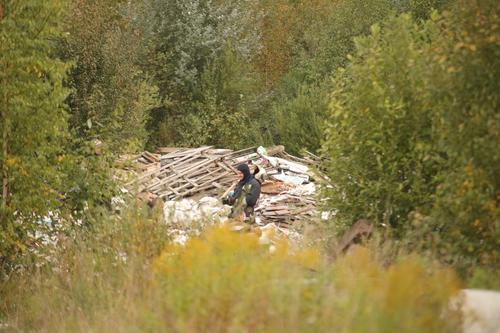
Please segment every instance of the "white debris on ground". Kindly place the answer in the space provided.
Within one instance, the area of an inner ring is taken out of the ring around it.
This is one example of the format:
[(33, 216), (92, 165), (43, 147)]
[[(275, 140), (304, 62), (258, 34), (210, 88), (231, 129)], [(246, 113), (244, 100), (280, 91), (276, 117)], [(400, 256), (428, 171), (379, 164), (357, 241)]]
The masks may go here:
[(212, 197), (204, 197), (197, 201), (190, 199), (184, 199), (176, 201), (166, 201), (164, 204), (164, 216), (166, 223), (181, 224), (186, 222), (184, 221), (198, 221), (202, 220), (211, 223), (224, 222), (231, 211), (231, 206), (223, 205), (221, 201)]
[[(228, 225), (234, 232), (248, 230), (249, 226), (244, 223), (232, 223), (228, 220), (228, 216), (231, 210), (231, 206), (223, 205), (220, 200), (212, 197), (204, 197), (197, 201), (190, 199), (183, 199), (179, 201), (169, 201), (164, 203), (164, 218), (166, 223), (170, 225), (169, 234), (174, 243), (184, 246), (191, 236), (199, 234), (200, 230), (209, 225)], [(273, 223), (265, 224), (260, 224), (257, 220), (257, 224), (251, 228), (259, 237), (259, 243), (263, 245), (268, 245), (271, 251), (277, 242), (286, 239), (296, 244), (300, 242), (302, 238), (299, 232), (292, 229), (281, 227)]]
[[(317, 176), (311, 167), (318, 162), (317, 157), (311, 154), (304, 158), (299, 158), (286, 153), (283, 146), (275, 146), (267, 149), (263, 147), (242, 149), (238, 151), (210, 147), (188, 148), (167, 147), (158, 149), (157, 154), (145, 152), (135, 157), (135, 161), (141, 165), (135, 169), (140, 171), (133, 180), (127, 183), (126, 187), (130, 192), (138, 191), (147, 197), (161, 198), (164, 202), (164, 220), (170, 227), (170, 236), (176, 243), (183, 244), (189, 239), (189, 235), (198, 234), (206, 225), (230, 224), (234, 222), (227, 219), (232, 207), (223, 205), (221, 200), (231, 187), (237, 183), (236, 166), (241, 163), (248, 163), (262, 185), (260, 198), (255, 208), (256, 223), (250, 228), (259, 235), (261, 243), (272, 246), (283, 238), (298, 243), (302, 237), (295, 227), (298, 222), (305, 222), (319, 216), (316, 207), (314, 180)], [(243, 223), (229, 226), (235, 231), (248, 230), (249, 226)], [(132, 163), (127, 163), (128, 171), (131, 167)], [(121, 205), (121, 200), (116, 200), (117, 205)]]

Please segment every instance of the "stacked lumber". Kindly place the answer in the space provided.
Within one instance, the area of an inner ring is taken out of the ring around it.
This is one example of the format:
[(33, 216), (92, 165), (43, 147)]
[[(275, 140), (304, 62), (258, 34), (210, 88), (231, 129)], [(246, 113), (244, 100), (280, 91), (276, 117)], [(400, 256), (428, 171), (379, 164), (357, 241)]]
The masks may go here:
[(312, 215), (315, 210), (315, 202), (311, 197), (293, 193), (293, 190), (305, 183), (309, 183), (312, 175), (307, 165), (313, 164), (311, 159), (304, 159), (287, 154), (282, 146), (271, 147), (266, 150), (257, 150), (253, 147), (235, 151), (228, 149), (218, 149), (208, 146), (195, 148), (165, 147), (158, 149), (156, 154), (145, 152), (140, 155), (137, 160), (146, 166), (141, 167), (142, 172), (132, 181), (125, 185), (127, 189), (140, 192), (148, 192), (166, 201), (177, 200), (195, 196), (199, 197), (205, 196), (221, 197), (238, 182), (236, 168), (240, 163), (248, 163), (265, 170), (268, 180), (263, 183), (261, 198), (256, 209), (257, 216), (263, 223), (276, 222), (291, 223), (299, 219)]
[[(263, 224), (267, 224), (272, 222), (280, 224), (288, 225), (300, 220), (303, 221), (312, 218), (316, 213), (316, 202), (313, 196), (315, 189), (314, 184), (310, 183), (305, 185), (290, 185), (283, 191), (279, 193), (266, 193), (267, 191), (263, 190), (259, 201), (255, 210), (257, 215)], [(282, 188), (283, 185), (278, 182), (272, 182), (272, 188)], [(267, 188), (268, 184), (263, 184), (263, 189)]]
[(259, 159), (260, 155), (256, 153), (254, 147), (236, 151), (225, 149), (216, 149), (210, 146), (195, 148), (159, 148), (159, 158), (150, 153), (142, 153), (141, 158), (153, 164), (153, 168), (148, 169), (131, 182), (125, 185), (129, 188), (135, 188), (140, 192), (150, 192), (165, 200), (175, 200), (192, 196), (196, 194), (213, 195), (224, 190), (237, 180), (235, 167), (241, 163)]

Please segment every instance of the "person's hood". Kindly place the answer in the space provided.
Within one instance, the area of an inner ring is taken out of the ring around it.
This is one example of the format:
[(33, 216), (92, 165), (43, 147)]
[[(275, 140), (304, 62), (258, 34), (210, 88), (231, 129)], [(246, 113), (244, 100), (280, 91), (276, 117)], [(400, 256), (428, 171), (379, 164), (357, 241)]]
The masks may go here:
[(249, 167), (247, 164), (240, 164), (239, 166), (238, 164), (237, 170), (241, 171), (243, 173), (244, 177), (240, 182), (243, 183), (247, 183), (252, 177)]

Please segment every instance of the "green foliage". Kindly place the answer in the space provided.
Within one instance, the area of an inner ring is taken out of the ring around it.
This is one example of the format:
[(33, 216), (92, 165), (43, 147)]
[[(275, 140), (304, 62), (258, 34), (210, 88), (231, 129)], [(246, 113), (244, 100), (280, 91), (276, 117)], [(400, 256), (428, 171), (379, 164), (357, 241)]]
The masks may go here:
[(67, 175), (65, 186), (67, 190), (64, 194), (64, 202), (66, 207), (71, 210), (72, 218), (77, 218), (88, 213), (93, 213), (93, 210), (99, 207), (109, 207), (111, 198), (116, 194), (117, 186), (113, 177), (111, 167), (114, 159), (108, 154), (96, 155), (96, 148), (94, 144), (81, 139), (74, 139), (70, 149), (72, 153), (67, 155), (72, 167), (66, 171)]
[(474, 269), (469, 280), (467, 284), (469, 288), (482, 289), (486, 289), (500, 291), (500, 277), (498, 274), (498, 272), (493, 269), (483, 268)]
[(421, 20), (429, 19), (431, 14), (433, 10), (441, 10), (445, 8), (449, 5), (454, 5), (454, 2), (449, 0), (399, 0), (395, 1), (392, 1), (394, 6), (399, 13), (406, 12), (411, 13), (414, 19), (418, 22)]
[(430, 48), (429, 42), (436, 34), (435, 24), (419, 27), (414, 25), (409, 15), (388, 19), (383, 32), (378, 25), (372, 26), (372, 36), (357, 39), (357, 53), (348, 67), (337, 75), (330, 108), (331, 115), (323, 148), (323, 152), (330, 160), (325, 164), (335, 186), (327, 192), (332, 204), (339, 210), (339, 219), (352, 222), (364, 217), (395, 226), (405, 220), (409, 212), (418, 207), (425, 209), (434, 189), (433, 178), (441, 159), (432, 149), (431, 105), (423, 98), (428, 86), (427, 78), (423, 75), (428, 69), (430, 59), (425, 52)]
[(291, 37), (288, 43), (291, 49), (292, 57), (290, 69), (284, 76), (279, 89), (280, 93), (278, 98), (274, 101), (272, 108), (277, 125), (274, 129), (275, 141), (285, 145), (290, 152), (297, 153), (304, 148), (314, 151), (319, 148), (329, 103), (330, 77), (339, 67), (345, 66), (348, 61), (348, 57), (355, 49), (354, 37), (366, 35), (373, 24), (380, 23), (392, 12), (408, 12), (418, 19), (428, 18), (432, 10), (443, 7), (447, 2), (438, 0), (408, 1), (372, 0), (363, 2), (355, 1), (315, 1), (313, 5), (299, 3), (295, 5), (296, 16), (290, 33)]
[(32, 222), (59, 206), (60, 191), (64, 186), (67, 164), (64, 148), (69, 136), (67, 129), (67, 112), (63, 103), (69, 91), (62, 86), (69, 65), (57, 58), (55, 40), (61, 36), (61, 20), (66, 5), (65, 1), (54, 1), (30, 0), (28, 1), (3, 1), (0, 5), (0, 136), (0, 165), (2, 184), (0, 215), (0, 265), (11, 260), (16, 254), (25, 250), (24, 237), (33, 227)]
[(192, 103), (193, 111), (181, 118), (179, 135), (181, 143), (190, 146), (199, 146), (205, 144), (210, 144), (234, 148), (241, 148), (259, 143), (258, 135), (252, 114), (252, 100), (255, 96), (257, 88), (256, 82), (250, 73), (248, 64), (233, 50), (226, 48), (220, 57), (207, 65), (200, 78), (200, 99)]
[(331, 88), (329, 77), (334, 70), (346, 63), (348, 54), (354, 50), (354, 37), (368, 33), (371, 25), (380, 21), (388, 15), (391, 9), (389, 1), (383, 0), (370, 0), (362, 3), (358, 1), (326, 2), (312, 11), (306, 5), (298, 15), (297, 24), (293, 27), (292, 40), (294, 56), (292, 69), (283, 77), (280, 95), (273, 104), (273, 116), (276, 117), (275, 141), (286, 146), (290, 152), (297, 153), (304, 148), (315, 151), (319, 148), (323, 133), (324, 125), (328, 108), (328, 95)]
[(370, 26), (383, 20), (393, 9), (389, 0), (372, 0), (360, 2), (355, 0), (347, 0), (349, 1), (332, 2), (324, 9), (324, 13), (311, 13), (321, 18), (317, 20), (309, 18), (302, 21), (303, 26), (297, 27), (298, 33), (296, 44), (304, 46), (297, 50), (298, 56), (296, 61), (299, 69), (305, 72), (305, 80), (311, 82), (323, 79), (347, 62), (347, 57), (354, 49), (354, 37), (369, 34)]
[(255, 24), (252, 24), (255, 16), (252, 10), (253, 1), (232, 0), (223, 2), (208, 0), (172, 0), (153, 2), (152, 7), (155, 29), (152, 59), (150, 65), (160, 88), (160, 96), (164, 99), (177, 103), (188, 102), (192, 98), (196, 98), (196, 89), (206, 66), (212, 61), (230, 44), (239, 55), (247, 59), (258, 45), (258, 38)]
[(327, 117), (329, 90), (330, 84), (325, 83), (323, 86), (308, 85), (304, 85), (299, 88), (296, 96), (286, 96), (281, 100), (274, 103), (272, 112), (276, 122), (275, 124), (278, 137), (277, 142), (284, 145), (288, 151), (295, 154), (299, 153), (303, 149), (307, 149), (314, 152), (319, 149), (320, 143), (323, 136), (325, 120)]
[(174, 141), (175, 144), (183, 146), (217, 145), (227, 147), (236, 148), (248, 145), (249, 138), (256, 139), (251, 135), (256, 133), (249, 113), (252, 107), (252, 99), (257, 88), (255, 80), (250, 76), (250, 72), (246, 63), (235, 51), (227, 47), (220, 56), (207, 64), (199, 80), (199, 84), (195, 89), (198, 97), (187, 104), (183, 114), (174, 117), (168, 118), (161, 122), (159, 131), (160, 137), (155, 143)]
[(500, 84), (498, 80), (500, 73), (500, 28), (497, 23), (500, 17), (500, 4), (495, 1), (469, 1), (466, 6), (462, 4), (452, 12), (446, 13), (443, 19), (443, 34), (438, 41), (433, 61), (440, 63), (439, 71), (434, 76), (434, 109), (437, 115), (435, 123), (439, 148), (448, 158), (446, 168), (438, 175), (440, 184), (437, 189), (435, 205), (431, 215), (434, 224), (443, 229), (443, 237), (452, 247), (453, 253), (461, 254), (457, 261), (463, 262), (466, 258), (474, 264), (478, 263), (499, 269), (500, 251), (500, 170), (498, 166), (500, 162), (500, 115), (499, 111), (500, 99)]
[[(148, 128), (153, 134), (150, 145), (180, 144), (195, 145), (203, 143), (236, 146), (241, 144), (234, 141), (236, 132), (247, 124), (243, 103), (253, 97), (247, 95), (253, 88), (246, 64), (258, 45), (257, 25), (253, 24), (259, 15), (253, 15), (253, 1), (175, 1), (154, 2), (153, 9), (156, 13), (154, 23), (159, 27), (154, 34), (152, 52), (148, 66), (159, 88), (159, 92), (163, 102), (161, 107), (154, 110)], [(236, 74), (242, 75), (240, 84), (237, 80)]]
[(149, 109), (156, 105), (156, 90), (138, 64), (145, 55), (145, 39), (147, 35), (147, 26), (142, 25), (135, 17), (141, 13), (141, 7), (133, 4), (112, 0), (95, 2), (95, 1), (80, 0), (75, 2), (67, 18), (68, 35), (61, 47), (62, 54), (67, 58), (75, 60), (75, 65), (70, 74), (69, 85), (73, 90), (68, 101), (71, 111), (70, 123), (80, 137), (88, 139), (100, 139), (110, 152), (127, 152), (139, 150), (143, 147), (147, 137), (145, 126)]
[(407, 15), (389, 18), (381, 28), (373, 25), (371, 37), (357, 39), (357, 52), (348, 66), (335, 77), (336, 82), (330, 105), (331, 115), (323, 148), (324, 156), (330, 159), (325, 164), (334, 186), (325, 191), (331, 206), (338, 210), (339, 222), (349, 225), (362, 216), (373, 220), (379, 225), (391, 225), (398, 234), (419, 227), (423, 247), (436, 248), (443, 259), (462, 265), (473, 263), (492, 264), (498, 261), (499, 218), (498, 211), (498, 155), (495, 148), (499, 144), (498, 83), (494, 78), (498, 75), (498, 28), (493, 23), (498, 17), (498, 6), (492, 2), (470, 3), (456, 7), (453, 12), (418, 25)]
[[(0, 214), (0, 266), (10, 263), (30, 245), (26, 235), (36, 230), (34, 222), (51, 211), (65, 217), (85, 215), (84, 224), (90, 223), (97, 207), (107, 206), (115, 188), (110, 169), (115, 155), (161, 145), (244, 147), (275, 142), (285, 145), (289, 152), (316, 151), (321, 146), (327, 160), (323, 166), (332, 180), (332, 187), (325, 190), (328, 206), (336, 210), (338, 224), (345, 227), (364, 216), (391, 228), (392, 235), (406, 237), (409, 245), (420, 251), (438, 253), (444, 261), (468, 268), (478, 263), (489, 273), (498, 269), (500, 243), (499, 182), (499, 67), (499, 6), (495, 1), (395, 0), (340, 1), (182, 0), (127, 1), (123, 0), (26, 1), (6, 0), (0, 2), (0, 175), (2, 184)], [(478, 284), (491, 282), (478, 272)], [(433, 9), (450, 9), (440, 15), (432, 14)], [(104, 143), (97, 153), (96, 142)]]

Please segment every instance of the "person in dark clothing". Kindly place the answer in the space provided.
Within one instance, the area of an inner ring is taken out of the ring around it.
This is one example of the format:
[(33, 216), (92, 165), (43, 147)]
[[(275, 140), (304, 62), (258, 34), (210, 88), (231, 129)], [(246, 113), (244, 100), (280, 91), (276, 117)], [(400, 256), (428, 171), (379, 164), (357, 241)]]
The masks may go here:
[(248, 164), (240, 164), (237, 168), (240, 178), (240, 179), (233, 193), (230, 194), (224, 201), (225, 204), (233, 205), (233, 208), (230, 217), (234, 217), (239, 215), (244, 211), (246, 218), (253, 220), (254, 214), (254, 208), (260, 196), (261, 188), (260, 182), (251, 174)]

